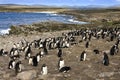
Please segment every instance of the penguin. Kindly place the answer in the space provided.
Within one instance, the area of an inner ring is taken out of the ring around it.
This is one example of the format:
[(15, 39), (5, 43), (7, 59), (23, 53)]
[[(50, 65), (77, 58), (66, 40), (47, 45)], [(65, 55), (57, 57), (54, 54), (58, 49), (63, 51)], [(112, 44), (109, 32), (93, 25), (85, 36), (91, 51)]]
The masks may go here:
[(36, 66), (34, 67), (38, 66), (38, 64), (37, 57), (35, 56), (33, 56), (33, 66)]
[(110, 55), (112, 55), (117, 54), (119, 50), (118, 45), (113, 45), (111, 49), (110, 50)]
[(0, 55), (1, 57), (4, 53), (4, 49), (1, 49), (0, 51)]
[(48, 52), (47, 48), (43, 48), (43, 50), (46, 56), (48, 53)]
[(25, 53), (25, 59), (29, 58), (31, 55), (32, 51), (30, 45), (26, 47), (27, 49)]
[(15, 73), (17, 76), (17, 73), (22, 71), (22, 65), (21, 61), (18, 61), (15, 66)]
[(3, 55), (6, 56), (8, 55), (8, 51), (5, 51)]
[(72, 69), (70, 68), (72, 67), (67, 66), (62, 67), (59, 71), (60, 72), (67, 72)]
[(33, 57), (32, 55), (29, 59), (28, 63), (29, 65), (33, 65)]
[(87, 52), (83, 51), (80, 56), (80, 61), (85, 61), (86, 59), (86, 53)]
[(15, 49), (13, 55), (16, 55), (14, 56), (19, 55), (19, 53), (17, 49)]
[(47, 75), (48, 73), (48, 69), (46, 64), (43, 64), (41, 68), (41, 74), (43, 75)]
[(14, 54), (15, 48), (11, 48), (10, 52), (10, 56), (13, 56)]
[(39, 48), (43, 48), (43, 43), (41, 39), (41, 42), (39, 44)]
[(109, 57), (108, 56), (104, 51), (103, 56), (104, 54), (103, 60), (103, 64), (106, 66), (110, 65), (109, 64)]
[(14, 42), (13, 47), (14, 48), (15, 48), (16, 50), (17, 46)]
[(41, 54), (39, 53), (36, 54), (37, 62), (39, 63), (41, 56)]
[(38, 64), (37, 57), (35, 56), (31, 56), (29, 59), (29, 64), (35, 66), (35, 67), (39, 65)]
[(110, 39), (110, 41), (113, 41), (114, 40), (114, 36), (115, 35), (111, 34)]
[(60, 57), (58, 64), (58, 68), (59, 70), (66, 65), (65, 64), (65, 63), (62, 57)]
[(57, 56), (60, 57), (62, 56), (62, 49), (60, 49), (62, 48), (58, 49), (58, 53)]
[(70, 44), (66, 41), (65, 40), (64, 46), (65, 48), (69, 48), (70, 46)]
[(10, 53), (10, 58), (16, 59), (20, 58), (19, 50), (16, 48), (11, 48)]
[(89, 41), (87, 41), (85, 45), (86, 48), (90, 47), (89, 46)]
[(10, 61), (8, 65), (8, 69), (15, 69), (15, 63), (16, 63), (14, 59), (10, 60)]

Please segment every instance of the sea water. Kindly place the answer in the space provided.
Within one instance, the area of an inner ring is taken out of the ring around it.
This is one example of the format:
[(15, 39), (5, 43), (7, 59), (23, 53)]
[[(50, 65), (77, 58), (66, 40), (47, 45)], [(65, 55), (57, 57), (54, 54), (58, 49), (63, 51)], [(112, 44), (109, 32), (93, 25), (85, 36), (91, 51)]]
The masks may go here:
[(34, 13), (30, 12), (32, 13), (28, 12), (30, 13), (26, 12), (0, 12), (0, 34), (5, 34), (7, 33), (8, 35), (10, 28), (10, 26), (15, 25), (20, 25), (29, 24), (41, 22), (50, 20), (51, 21), (56, 21), (65, 23), (78, 24), (85, 24), (86, 22), (79, 21), (73, 20), (75, 19), (71, 16), (66, 15), (62, 15), (54, 13), (46, 12), (38, 12)]

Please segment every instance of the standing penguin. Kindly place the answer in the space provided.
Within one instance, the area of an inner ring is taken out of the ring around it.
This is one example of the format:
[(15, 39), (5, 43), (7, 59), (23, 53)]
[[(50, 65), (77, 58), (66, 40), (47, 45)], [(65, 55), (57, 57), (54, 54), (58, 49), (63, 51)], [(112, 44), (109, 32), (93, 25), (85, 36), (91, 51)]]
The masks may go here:
[(15, 62), (16, 64), (15, 59), (11, 59), (13, 60), (10, 60), (8, 67), (8, 69), (15, 69)]
[(35, 56), (31, 56), (29, 59), (29, 64), (35, 66), (35, 67), (39, 65), (38, 64), (37, 57)]
[(87, 41), (85, 45), (86, 48), (90, 47), (89, 46), (89, 41)]
[(35, 56), (33, 56), (33, 66), (37, 66), (38, 64), (37, 57)]
[(39, 63), (41, 56), (41, 54), (39, 53), (36, 54), (37, 62)]
[(61, 68), (65, 66), (65, 63), (62, 57), (59, 59), (58, 66), (59, 71)]
[(33, 65), (33, 57), (32, 55), (29, 59), (28, 64)]
[(85, 61), (86, 59), (86, 53), (87, 52), (83, 51), (80, 56), (80, 61)]
[(15, 66), (15, 74), (17, 75), (18, 72), (21, 72), (22, 68), (22, 64), (21, 61), (18, 61)]
[(47, 75), (48, 73), (48, 69), (46, 65), (47, 64), (43, 64), (41, 68), (41, 74), (43, 75)]
[(0, 55), (1, 57), (4, 53), (4, 49), (1, 49), (0, 51)]
[(25, 52), (25, 59), (28, 59), (30, 56), (32, 52), (31, 47), (30, 45), (26, 47)]
[(103, 60), (103, 64), (106, 66), (110, 65), (109, 64), (109, 59), (108, 55), (104, 52), (103, 56), (104, 54)]
[(60, 57), (62, 56), (62, 49), (60, 49), (62, 48), (58, 49), (58, 53), (57, 56)]
[(119, 51), (118, 45), (115, 44), (115, 46), (114, 44), (110, 50), (110, 55), (113, 55), (118, 53)]
[(47, 48), (43, 48), (43, 50), (46, 56), (48, 53), (48, 52)]

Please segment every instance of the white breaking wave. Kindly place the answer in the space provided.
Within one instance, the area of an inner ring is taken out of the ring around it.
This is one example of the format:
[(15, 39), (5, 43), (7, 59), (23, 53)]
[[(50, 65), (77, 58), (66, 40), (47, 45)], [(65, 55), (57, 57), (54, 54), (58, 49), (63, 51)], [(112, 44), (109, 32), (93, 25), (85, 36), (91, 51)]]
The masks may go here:
[(11, 29), (7, 28), (9, 29), (1, 30), (0, 31), (1, 36), (2, 35), (5, 34), (9, 34), (9, 30)]
[(72, 19), (67, 20), (70, 22), (82, 24), (86, 24), (86, 22), (79, 21)]
[(51, 13), (51, 15), (57, 16), (59, 14)]
[(42, 11), (40, 12), (32, 12), (35, 13), (47, 13), (52, 14), (57, 13), (53, 11), (49, 12), (51, 11)]

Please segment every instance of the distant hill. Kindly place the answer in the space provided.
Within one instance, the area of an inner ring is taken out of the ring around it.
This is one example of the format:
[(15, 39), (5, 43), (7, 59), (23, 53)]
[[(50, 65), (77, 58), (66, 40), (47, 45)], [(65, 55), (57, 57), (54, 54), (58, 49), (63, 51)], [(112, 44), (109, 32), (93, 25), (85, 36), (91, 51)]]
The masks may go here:
[(94, 5), (80, 6), (71, 6), (65, 5), (61, 6), (51, 5), (45, 5), (37, 4), (29, 5), (15, 4), (0, 4), (0, 8), (1, 7), (5, 8), (3, 7), (8, 8), (63, 8), (72, 9), (76, 9), (80, 10), (78, 9), (83, 10), (94, 10), (98, 9), (96, 10), (103, 9), (120, 9), (120, 5), (107, 6), (99, 5)]

